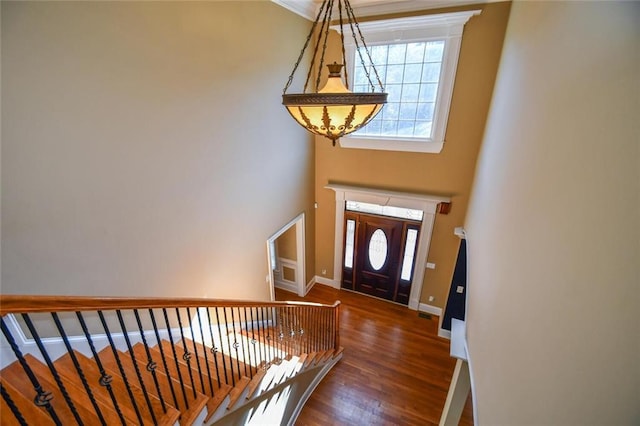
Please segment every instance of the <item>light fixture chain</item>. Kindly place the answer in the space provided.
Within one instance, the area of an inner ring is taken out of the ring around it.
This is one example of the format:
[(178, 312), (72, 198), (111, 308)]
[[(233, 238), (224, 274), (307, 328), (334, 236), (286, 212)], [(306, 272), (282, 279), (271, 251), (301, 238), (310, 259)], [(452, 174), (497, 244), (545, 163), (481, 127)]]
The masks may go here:
[(283, 94), (285, 94), (287, 90), (291, 85), (296, 71), (302, 59), (312, 37), (315, 31), (316, 26), (319, 21), (320, 17), (322, 14), (325, 3), (323, 3), (318, 13), (301, 51), (292, 71), (283, 90)]
[(345, 85), (347, 89), (350, 89), (349, 85), (348, 70), (346, 55), (344, 37), (343, 21), (342, 8), (342, 0), (338, 0), (339, 17), (340, 27), (341, 44), (342, 52), (343, 67), (345, 75)]
[[(314, 69), (315, 62), (318, 54), (318, 48), (319, 48), (325, 26), (329, 27), (330, 17), (330, 4), (329, 0), (324, 0), (322, 4), (320, 12), (324, 9), (324, 14), (322, 24), (318, 33), (318, 37), (314, 47), (314, 51), (311, 58), (311, 63), (309, 67), (303, 90), (303, 93), (306, 93), (309, 83), (311, 80), (311, 75)], [(321, 65), (318, 72), (318, 80), (321, 70)], [(319, 12), (318, 18), (319, 20), (320, 13)]]
[(363, 57), (360, 51), (356, 37), (356, 33), (353, 28), (354, 23), (363, 45), (363, 46), (369, 60), (371, 64), (377, 80), (379, 85), (382, 92), (384, 92), (384, 87), (371, 56), (371, 55), (364, 39), (364, 37), (360, 29), (352, 8), (348, 0), (345, 0), (345, 4), (350, 22), (351, 28), (358, 53), (362, 63), (365, 73), (373, 91), (375, 91), (375, 86), (372, 81)]
[(324, 61), (328, 40), (329, 31), (330, 27), (330, 23), (333, 10), (333, 6), (334, 2), (333, 0), (329, 0), (328, 11), (330, 11), (326, 26), (323, 47), (322, 52), (320, 58), (320, 60), (316, 82), (316, 91), (320, 85), (321, 72), (324, 64)]

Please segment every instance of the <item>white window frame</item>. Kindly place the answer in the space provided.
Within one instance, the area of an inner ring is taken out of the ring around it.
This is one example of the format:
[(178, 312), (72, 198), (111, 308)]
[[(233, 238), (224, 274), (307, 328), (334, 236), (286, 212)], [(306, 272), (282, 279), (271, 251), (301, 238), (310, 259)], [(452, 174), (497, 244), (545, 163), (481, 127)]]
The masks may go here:
[[(480, 14), (482, 10), (471, 10), (459, 12), (365, 22), (359, 24), (368, 47), (382, 44), (405, 43), (444, 40), (445, 44), (434, 113), (431, 138), (401, 137), (383, 137), (361, 136), (353, 134), (339, 139), (340, 147), (430, 153), (439, 153), (443, 149), (447, 124), (464, 25), (472, 16)], [(353, 87), (355, 45), (353, 39), (344, 38), (350, 87)]]

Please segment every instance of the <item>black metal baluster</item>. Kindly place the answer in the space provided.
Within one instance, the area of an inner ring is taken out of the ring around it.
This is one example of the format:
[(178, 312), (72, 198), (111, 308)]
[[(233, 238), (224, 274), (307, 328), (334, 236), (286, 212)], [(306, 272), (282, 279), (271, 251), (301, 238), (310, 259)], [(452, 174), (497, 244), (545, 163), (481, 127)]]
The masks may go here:
[(75, 353), (68, 339), (68, 337), (61, 323), (57, 313), (53, 312), (51, 314), (55, 324), (62, 338), (64, 344), (85, 390), (94, 409), (102, 425), (106, 425), (106, 422), (89, 385), (81, 367), (78, 361)]
[(272, 364), (273, 358), (272, 353), (269, 340), (270, 340), (269, 336), (269, 332), (266, 328), (266, 325), (264, 321), (264, 308), (260, 306), (259, 311), (259, 315), (260, 319), (259, 323), (259, 327), (262, 326), (262, 338), (265, 354), (265, 360), (267, 367)]
[[(189, 328), (191, 335), (191, 341), (193, 342), (193, 346), (198, 373), (199, 379), (201, 385), (202, 393), (206, 394), (202, 370), (200, 365), (200, 361), (197, 348), (196, 347), (196, 343), (194, 331), (192, 321), (192, 319), (189, 306), (186, 309), (187, 313), (187, 317), (189, 324)], [(189, 351), (185, 340), (184, 344), (185, 354)]]
[(116, 314), (129, 352), (140, 386), (154, 424), (158, 423), (156, 419), (154, 411), (147, 391), (142, 378), (131, 343), (129, 338), (127, 329), (125, 324), (120, 310), (116, 310)]
[[(261, 354), (259, 345), (256, 349), (257, 343), (255, 334), (256, 324), (256, 314), (258, 313), (254, 314), (254, 308), (252, 307), (250, 308), (251, 318), (251, 342), (253, 346), (254, 356), (256, 364), (256, 370), (260, 365), (263, 360), (262, 354)], [(257, 308), (255, 307), (256, 311), (257, 312)]]
[[(211, 378), (211, 374), (210, 370), (206, 346), (204, 343), (204, 334), (202, 326), (202, 320), (200, 312), (200, 308), (196, 308), (196, 314), (198, 319), (198, 323), (200, 331), (200, 335), (202, 339), (202, 344), (205, 361), (204, 362), (206, 368), (207, 376), (212, 396), (214, 394), (213, 383)], [(193, 341), (194, 350), (197, 354), (198, 352), (195, 339)]]
[(278, 307), (277, 312), (281, 325), (281, 332), (282, 336), (281, 341), (282, 358), (285, 360), (289, 353), (289, 340), (290, 342), (289, 333), (289, 327), (290, 319), (287, 315), (289, 310), (283, 307)]
[(297, 334), (295, 329), (296, 321), (296, 314), (295, 307), (292, 306), (284, 308), (287, 313), (288, 317), (287, 325), (288, 323), (287, 332), (288, 336), (287, 347), (287, 356), (294, 355), (295, 347), (297, 346), (296, 341), (297, 340), (296, 336)]
[(296, 350), (297, 344), (297, 333), (296, 329), (297, 321), (297, 313), (295, 307), (291, 306), (285, 308), (289, 316), (288, 327), (288, 332), (289, 336), (288, 345), (287, 352), (288, 350), (288, 355), (294, 355)]
[[(153, 309), (148, 309), (150, 317), (156, 338), (158, 348), (160, 352), (161, 358), (164, 368), (165, 375), (166, 375), (174, 404), (175, 408), (179, 406), (174, 388), (173, 381), (169, 372), (168, 366), (166, 362), (159, 332), (153, 311)], [(185, 400), (186, 409), (189, 409), (188, 404)]]
[(313, 310), (313, 352), (317, 352), (319, 350), (318, 339), (318, 323), (317, 308), (314, 307)]
[(284, 334), (282, 330), (281, 317), (278, 312), (278, 308), (274, 307), (271, 307), (271, 315), (273, 319), (274, 329), (276, 339), (274, 339), (276, 348), (276, 352), (278, 360), (278, 366), (282, 362), (283, 356), (283, 351), (282, 347)]
[(184, 332), (182, 324), (181, 316), (178, 308), (175, 308), (182, 342), (184, 351), (183, 358), (187, 364), (189, 376), (192, 387), (194, 390), (194, 398), (195, 396), (195, 392), (196, 388), (190, 363), (191, 354), (189, 353), (187, 344), (186, 343), (186, 339), (184, 335)]
[[(167, 312), (166, 307), (162, 309), (166, 326), (167, 331), (169, 336), (170, 343), (177, 373), (181, 387), (185, 404), (188, 407), (186, 388), (185, 390), (184, 382), (180, 368), (180, 362), (179, 364), (177, 353), (176, 353), (174, 340), (172, 335), (171, 326), (169, 321)], [(195, 388), (192, 389), (194, 400), (197, 396)], [(169, 372), (166, 368), (166, 362), (165, 364), (165, 371)], [(162, 347), (161, 343), (158, 347)], [(164, 356), (163, 359), (164, 362)]]
[(20, 425), (25, 426), (29, 426), (24, 418), (13, 400), (6, 390), (4, 386), (0, 383), (0, 392), (4, 400), (16, 419)]
[(4, 322), (4, 318), (0, 318), (0, 328), (19, 362), (34, 388), (36, 395), (33, 402), (38, 406), (44, 407), (47, 411), (56, 425), (60, 425), (62, 424), (53, 407), (50, 402), (53, 397), (50, 392), (44, 390), (37, 379), (35, 375), (27, 363), (15, 340)]
[(308, 353), (308, 347), (307, 349), (308, 341), (308, 307), (305, 306), (301, 308), (302, 313), (302, 317), (300, 330), (301, 338), (301, 353)]
[(49, 355), (40, 338), (28, 314), (23, 313), (21, 315), (42, 355), (51, 373), (75, 419), (79, 425), (83, 425), (84, 423), (80, 416), (63, 383), (58, 373), (51, 360)]
[[(240, 370), (240, 360), (239, 362), (240, 353), (239, 348), (242, 348), (242, 353), (243, 363), (245, 366), (244, 373), (245, 371), (245, 376), (247, 375), (245, 358), (244, 353), (244, 346), (238, 342), (238, 334), (240, 334), (240, 340), (242, 340), (241, 332), (241, 325), (239, 326), (240, 330), (238, 333), (236, 330), (236, 325), (234, 313), (235, 308), (231, 308), (232, 323), (233, 329), (233, 333), (234, 341), (233, 345), (236, 352), (236, 360), (237, 360), (239, 379), (242, 374)], [(238, 312), (238, 321), (241, 322), (239, 311)]]
[[(233, 367), (233, 360), (231, 357), (231, 353), (232, 345), (230, 341), (229, 330), (229, 324), (227, 316), (227, 308), (224, 308), (225, 329), (227, 337), (229, 352), (231, 368), (231, 374), (233, 386), (235, 386), (235, 373)], [(238, 376), (238, 380), (240, 377), (240, 373), (239, 364), (237, 358), (237, 352), (236, 355), (236, 362), (238, 366), (237, 370)]]
[(286, 341), (285, 325), (286, 319), (282, 314), (284, 313), (280, 307), (273, 307), (272, 310), (275, 316), (275, 320), (277, 325), (278, 336), (279, 350), (279, 357), (281, 361), (284, 359), (285, 354), (284, 356)]
[(321, 350), (325, 351), (324, 332), (325, 328), (324, 321), (325, 320), (323, 311), (319, 306), (318, 311), (319, 309), (319, 315), (320, 321), (319, 326), (320, 324), (319, 330), (319, 334), (320, 344)]
[[(247, 318), (246, 305), (243, 309), (244, 317), (243, 324), (245, 332), (245, 335), (243, 339), (243, 354), (245, 354), (244, 349), (246, 346), (246, 351), (249, 362), (249, 374), (250, 378), (253, 378), (253, 367), (251, 353), (249, 345), (249, 337), (248, 322)], [(240, 311), (239, 314), (240, 317)]]
[(295, 356), (299, 356), (300, 344), (300, 338), (301, 336), (299, 332), (300, 316), (300, 311), (299, 307), (293, 306), (288, 308), (291, 314), (290, 333), (291, 338), (290, 341), (290, 347), (291, 355)]
[(91, 336), (89, 332), (81, 312), (77, 311), (76, 314), (86, 338), (93, 356), (94, 361), (95, 361), (101, 376), (99, 383), (102, 386), (106, 388), (110, 396), (114, 407), (119, 417), (122, 424), (125, 425), (126, 423), (124, 416), (120, 408), (112, 388), (110, 384), (113, 378), (107, 374), (100, 360)]
[(307, 343), (308, 331), (308, 319), (307, 321), (308, 307), (304, 306), (300, 308), (300, 317), (301, 315), (299, 334), (300, 332), (300, 350), (301, 354), (304, 353), (308, 353)]
[(339, 348), (335, 346), (337, 328), (336, 321), (335, 312), (336, 308), (332, 308), (330, 313), (331, 317), (331, 328), (332, 332), (331, 335), (331, 339), (334, 350), (338, 350)]
[(317, 329), (318, 343), (318, 351), (322, 351), (323, 349), (323, 343), (322, 334), (323, 328), (322, 323), (323, 319), (322, 315), (322, 311), (318, 306), (317, 311), (318, 325)]
[[(157, 367), (157, 363), (153, 361), (151, 353), (148, 345), (143, 327), (140, 318), (139, 313), (137, 309), (133, 309), (134, 314), (138, 327), (147, 358), (147, 362), (146, 369), (151, 373), (157, 393), (158, 397), (160, 401), (163, 412), (167, 414), (167, 409), (160, 387), (158, 379), (156, 372)], [(138, 367), (135, 361), (134, 356), (132, 351), (131, 354), (132, 360), (138, 372)], [(146, 391), (143, 383), (141, 382), (142, 387), (146, 396)]]
[(323, 340), (322, 344), (323, 346), (323, 350), (327, 350), (328, 349), (327, 342), (327, 331), (328, 327), (327, 322), (327, 313), (326, 309), (320, 308), (322, 313), (322, 333), (321, 335)]
[(215, 366), (217, 382), (218, 382), (218, 389), (221, 385), (218, 362), (217, 355), (216, 357), (217, 348), (215, 344), (215, 341), (212, 328), (212, 323), (210, 313), (210, 308), (206, 307), (208, 326), (212, 344), (211, 351)]
[[(139, 409), (132, 391), (123, 367), (119, 357), (117, 348), (114, 342), (108, 326), (104, 316), (103, 312), (99, 310), (97, 312), (102, 325), (104, 329), (118, 367), (121, 376), (124, 382), (129, 397), (131, 401), (138, 420), (143, 425), (143, 420)], [(109, 382), (111, 381), (111, 377), (109, 377)]]
[[(223, 345), (222, 328), (220, 323), (220, 319), (218, 309), (220, 308), (216, 307), (215, 310), (216, 314), (217, 326), (219, 334), (220, 340), (220, 350), (222, 358), (225, 378), (225, 384), (229, 384), (226, 365), (226, 361), (224, 353)], [(232, 375), (232, 381), (235, 383)]]

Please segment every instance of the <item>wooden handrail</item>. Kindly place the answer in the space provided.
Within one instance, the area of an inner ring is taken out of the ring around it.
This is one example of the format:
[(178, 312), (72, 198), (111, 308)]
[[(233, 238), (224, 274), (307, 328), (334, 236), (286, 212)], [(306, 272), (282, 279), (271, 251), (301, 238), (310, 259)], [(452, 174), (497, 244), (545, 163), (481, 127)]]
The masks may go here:
[(206, 308), (247, 307), (275, 307), (298, 306), (313, 306), (331, 308), (337, 307), (340, 302), (338, 301), (332, 305), (328, 305), (308, 302), (298, 302), (278, 301), (274, 302), (260, 301), (227, 300), (199, 298), (144, 298), (110, 297), (68, 296), (28, 295), (0, 295), (0, 315), (15, 313), (30, 313), (69, 312), (95, 310), (170, 308), (202, 307)]

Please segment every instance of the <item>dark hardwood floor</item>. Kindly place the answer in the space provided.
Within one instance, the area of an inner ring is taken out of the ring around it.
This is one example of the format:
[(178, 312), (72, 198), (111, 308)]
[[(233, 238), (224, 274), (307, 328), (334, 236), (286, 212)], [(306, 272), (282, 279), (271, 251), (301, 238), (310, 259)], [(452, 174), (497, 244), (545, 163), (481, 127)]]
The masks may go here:
[[(343, 358), (328, 374), (312, 394), (298, 418), (296, 425), (438, 425), (444, 405), (455, 362), (449, 355), (449, 340), (437, 337), (438, 317), (424, 318), (408, 308), (359, 294), (316, 284), (304, 299), (295, 294), (277, 289), (276, 300), (302, 300), (329, 304), (341, 300), (340, 328), (341, 344), (344, 348)], [(459, 425), (473, 425), (471, 400), (469, 396)]]

